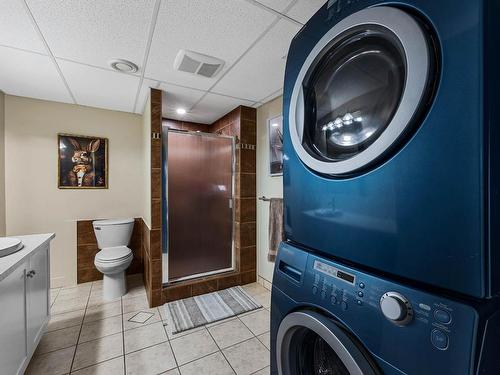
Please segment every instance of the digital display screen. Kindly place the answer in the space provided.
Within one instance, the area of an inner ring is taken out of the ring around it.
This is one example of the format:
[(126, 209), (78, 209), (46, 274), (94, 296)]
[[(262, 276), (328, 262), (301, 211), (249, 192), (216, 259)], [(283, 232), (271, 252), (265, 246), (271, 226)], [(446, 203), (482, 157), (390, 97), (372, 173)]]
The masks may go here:
[(339, 270), (338, 272), (337, 270), (337, 277), (344, 280), (349, 282), (350, 283), (354, 283), (355, 278), (354, 276), (343, 272)]
[(355, 276), (348, 273), (342, 271), (332, 266), (322, 262), (315, 260), (314, 263), (314, 269), (320, 272), (329, 276), (337, 278), (354, 285), (355, 283)]

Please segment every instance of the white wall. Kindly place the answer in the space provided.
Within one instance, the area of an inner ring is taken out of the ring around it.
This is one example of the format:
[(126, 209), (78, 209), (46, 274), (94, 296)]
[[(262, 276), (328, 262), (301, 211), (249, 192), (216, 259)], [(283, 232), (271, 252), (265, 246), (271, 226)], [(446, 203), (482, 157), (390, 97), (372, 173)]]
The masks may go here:
[(4, 145), (5, 128), (4, 121), (4, 102), (5, 97), (4, 93), (0, 90), (0, 237), (5, 235), (6, 226), (5, 217), (6, 212), (5, 211), (5, 167), (4, 158), (5, 154)]
[[(283, 180), (282, 176), (277, 176), (271, 177), (269, 174), (269, 142), (267, 124), (268, 119), (281, 115), (282, 111), (282, 96), (263, 105), (257, 109), (257, 164), (256, 168), (257, 178), (257, 196), (276, 197), (283, 197)], [(269, 202), (257, 200), (257, 269), (258, 275), (268, 281), (272, 281), (274, 263), (267, 261), (268, 245)]]
[[(52, 286), (70, 285), (76, 283), (76, 220), (81, 219), (120, 217), (141, 217), (144, 213), (143, 203), (144, 187), (144, 166), (143, 137), (141, 117), (137, 115), (100, 109), (11, 96), (6, 95), (5, 99), (6, 211), (7, 235), (19, 235), (32, 233), (55, 232), (57, 238), (52, 242), (51, 259)], [(109, 189), (101, 190), (90, 190), (58, 189), (57, 182), (58, 133), (105, 137), (109, 139)]]

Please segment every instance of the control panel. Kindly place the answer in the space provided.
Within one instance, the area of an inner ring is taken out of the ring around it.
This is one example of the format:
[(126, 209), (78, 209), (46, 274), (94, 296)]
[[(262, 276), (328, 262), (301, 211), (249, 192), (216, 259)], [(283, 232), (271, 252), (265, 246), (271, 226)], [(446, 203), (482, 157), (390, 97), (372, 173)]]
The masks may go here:
[(319, 296), (321, 300), (329, 302), (332, 305), (338, 305), (343, 311), (347, 311), (351, 305), (362, 306), (365, 286), (364, 282), (357, 282), (356, 276), (352, 273), (340, 269), (332, 265), (316, 259), (313, 264), (314, 274), (314, 281), (312, 287), (312, 294)]
[(437, 301), (429, 304), (417, 300), (413, 302), (401, 292), (394, 290), (386, 290), (378, 283), (374, 285), (369, 285), (369, 278), (350, 270), (346, 269), (339, 265), (334, 265), (316, 258), (312, 263), (314, 277), (311, 289), (312, 295), (318, 297), (324, 305), (334, 306), (344, 312), (354, 307), (358, 309), (366, 305), (372, 309), (376, 309), (379, 315), (396, 326), (403, 327), (413, 324), (421, 326), (425, 325), (428, 332), (429, 341), (436, 350), (448, 350), (450, 343), (450, 334), (452, 326), (452, 309), (445, 303)]
[(367, 273), (320, 256), (286, 245), (281, 248), (278, 255), (276, 272), (273, 281), (273, 285), (287, 295), (293, 302), (293, 306), (315, 308), (322, 310), (343, 324), (356, 335), (367, 349), (404, 373), (414, 373), (411, 368), (404, 368), (409, 363), (420, 363), (422, 373), (440, 373), (440, 363), (452, 364), (447, 373), (460, 374), (474, 363), (474, 357), (471, 353), (471, 342), (473, 342), (479, 313), (472, 306), (429, 293)]

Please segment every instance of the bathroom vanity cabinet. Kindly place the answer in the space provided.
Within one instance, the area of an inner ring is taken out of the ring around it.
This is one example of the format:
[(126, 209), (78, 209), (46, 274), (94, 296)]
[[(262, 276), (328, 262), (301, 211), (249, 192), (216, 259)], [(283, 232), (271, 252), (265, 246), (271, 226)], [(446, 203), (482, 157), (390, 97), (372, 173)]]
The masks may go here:
[(49, 319), (50, 306), (49, 301), (50, 269), (50, 241), (55, 234), (44, 234), (42, 235), (16, 236), (24, 243), (24, 248), (16, 253), (0, 258), (0, 304), (1, 308), (0, 319), (0, 373), (7, 375), (23, 374), (43, 334)]

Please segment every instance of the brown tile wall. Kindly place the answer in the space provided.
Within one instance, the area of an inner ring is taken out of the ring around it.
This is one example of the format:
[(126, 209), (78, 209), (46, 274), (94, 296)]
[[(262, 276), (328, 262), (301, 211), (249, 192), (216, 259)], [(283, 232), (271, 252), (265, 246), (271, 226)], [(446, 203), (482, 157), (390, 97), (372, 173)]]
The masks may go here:
[(162, 157), (162, 141), (161, 136), (162, 130), (162, 94), (161, 90), (151, 89), (151, 171), (150, 175), (151, 181), (151, 229), (143, 221), (142, 225), (143, 249), (144, 258), (143, 263), (143, 276), (149, 302), (150, 306), (159, 306), (162, 302), (162, 245), (161, 231), (162, 225), (162, 209), (161, 205), (162, 193), (161, 189)]
[[(93, 229), (92, 220), (79, 220), (77, 223), (77, 283), (83, 283), (102, 279), (102, 274), (95, 268), (94, 261), (95, 254), (99, 251), (96, 238)], [(143, 273), (142, 230), (142, 219), (136, 218), (134, 228), (129, 246), (133, 252), (134, 258), (131, 264), (127, 270), (127, 274)]]

